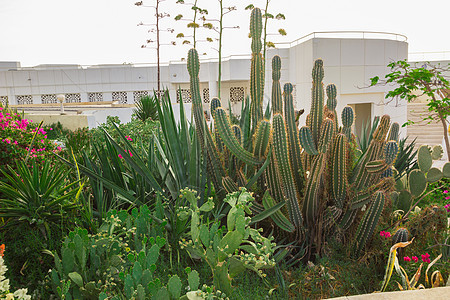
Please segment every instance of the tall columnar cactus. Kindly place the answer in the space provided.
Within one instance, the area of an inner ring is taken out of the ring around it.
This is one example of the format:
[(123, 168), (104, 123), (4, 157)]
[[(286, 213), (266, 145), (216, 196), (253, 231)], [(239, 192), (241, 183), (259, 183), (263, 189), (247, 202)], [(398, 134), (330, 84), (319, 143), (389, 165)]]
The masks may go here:
[(286, 83), (284, 86), (284, 106), (286, 125), (286, 130), (288, 137), (289, 145), (289, 160), (292, 168), (295, 184), (299, 192), (303, 191), (304, 181), (303, 168), (301, 160), (301, 150), (298, 137), (298, 129), (296, 124), (292, 91), (293, 93), (293, 85), (290, 83)]
[(198, 55), (196, 48), (188, 51), (187, 67), (190, 78), (190, 86), (192, 101), (192, 109), (196, 126), (196, 130), (201, 147), (207, 161), (207, 169), (211, 179), (218, 193), (223, 196), (223, 192), (222, 179), (225, 175), (225, 171), (218, 156), (218, 152), (215, 144), (208, 129), (204, 115), (202, 102), (200, 94), (199, 81), (199, 71), (200, 67)]
[(282, 95), (280, 83), (281, 73), (281, 58), (277, 55), (275, 55), (272, 59), (272, 78), (273, 82), (272, 87), (272, 111), (274, 116), (277, 112), (282, 114)]
[(261, 39), (262, 29), (262, 18), (261, 11), (258, 7), (252, 10), (250, 20), (250, 35), (252, 40), (251, 45), (252, 52), (251, 65), (250, 92), (251, 96), (252, 114), (252, 120), (254, 127), (263, 117), (263, 106), (264, 84), (264, 61), (261, 53), (262, 45)]
[(319, 139), (320, 131), (320, 127), (322, 123), (323, 117), (324, 100), (323, 94), (324, 94), (322, 81), (324, 76), (323, 61), (319, 59), (315, 61), (314, 66), (312, 72), (312, 80), (313, 78), (312, 87), (312, 96), (310, 117), (311, 119), (311, 126), (313, 141), (317, 144)]
[[(354, 166), (353, 162), (355, 137), (351, 131), (355, 116), (352, 107), (345, 107), (341, 115), (341, 126), (339, 125), (337, 111), (337, 88), (333, 83), (326, 87), (327, 101), (324, 105), (323, 60), (316, 60), (312, 72), (312, 87), (311, 110), (303, 127), (299, 131), (295, 119), (292, 83), (285, 84), (282, 96), (280, 84), (281, 72), (281, 59), (276, 55), (272, 61), (272, 124), (268, 113), (263, 115), (262, 101), (264, 76), (264, 65), (261, 53), (261, 10), (253, 9), (251, 16), (252, 57), (251, 68), (251, 109), (244, 109), (241, 116), (241, 131), (237, 125), (231, 126), (226, 110), (220, 107), (220, 100), (211, 104), (214, 120), (214, 126), (219, 135), (215, 140), (224, 142), (223, 152), (214, 145), (204, 122), (198, 87), (198, 65), (192, 63), (192, 57), (188, 62), (193, 98), (193, 109), (196, 128), (206, 151), (209, 164), (219, 168), (211, 177), (215, 187), (218, 180), (229, 192), (236, 191), (242, 186), (256, 189), (255, 195), (265, 195), (255, 205), (255, 212), (275, 206), (277, 202), (287, 202), (286, 206), (272, 215), (271, 219), (280, 229), (290, 232), (297, 231), (296, 237), (303, 241), (304, 236), (314, 251), (320, 251), (322, 242), (332, 230), (344, 231), (351, 227), (363, 214), (354, 243), (356, 253), (360, 253), (371, 237), (381, 215), (386, 195), (391, 193), (395, 183), (392, 166), (396, 159), (397, 151), (398, 124), (391, 127), (389, 116), (382, 117), (367, 150)], [(234, 159), (226, 170), (220, 163), (229, 157)], [(431, 169), (425, 161), (420, 167)], [(450, 174), (450, 166), (443, 171)]]
[(367, 210), (362, 219), (358, 227), (357, 231), (355, 235), (356, 238), (355, 243), (355, 254), (358, 255), (374, 232), (376, 225), (377, 225), (384, 207), (385, 199), (385, 195), (382, 191), (377, 191), (373, 197), (374, 199), (370, 206)]

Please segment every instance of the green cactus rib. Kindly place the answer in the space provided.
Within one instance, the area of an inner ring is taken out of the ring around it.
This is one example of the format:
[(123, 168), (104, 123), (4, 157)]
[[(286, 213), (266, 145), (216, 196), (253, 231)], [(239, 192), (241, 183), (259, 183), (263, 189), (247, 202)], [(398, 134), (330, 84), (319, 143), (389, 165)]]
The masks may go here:
[(260, 52), (262, 47), (261, 39), (262, 27), (262, 16), (259, 8), (254, 8), (252, 11), (250, 21), (250, 33), (252, 40), (251, 76), (250, 81), (251, 108), (252, 112), (252, 120), (254, 127), (263, 117), (263, 105), (264, 83), (264, 63), (262, 55)]
[(347, 106), (343, 108), (342, 115), (341, 115), (343, 127), (343, 132), (347, 137), (347, 138), (350, 142), (351, 138), (351, 126), (353, 125), (354, 119), (354, 113), (352, 108), (348, 106)]
[[(221, 100), (216, 97), (215, 97), (211, 99), (210, 105), (210, 109), (212, 117), (214, 118), (214, 116), (215, 112), (218, 107), (221, 107)], [(221, 139), (219, 134), (217, 128), (214, 128), (215, 141), (217, 148), (219, 152), (223, 152), (224, 150), (224, 145), (222, 139)]]
[(233, 125), (231, 128), (236, 138), (241, 145), (242, 143), (242, 136), (240, 127), (237, 125)]
[(239, 191), (239, 188), (237, 184), (228, 176), (222, 178), (222, 183), (224, 187), (227, 192), (227, 193), (231, 193)]
[(292, 90), (293, 92), (293, 87), (291, 83), (286, 83), (284, 86), (284, 106), (286, 125), (287, 139), (288, 137), (289, 154), (290, 154), (289, 158), (293, 173), (295, 183), (298, 191), (302, 191), (304, 186), (303, 166), (301, 160), (301, 150), (299, 142), (297, 124), (296, 126)]
[[(289, 232), (293, 232), (295, 231), (295, 227), (283, 214), (280, 210), (279, 210), (270, 216), (277, 226), (278, 226), (283, 230)], [(266, 191), (263, 197), (262, 202), (265, 209), (267, 210), (276, 205), (277, 204), (271, 196), (269, 192), (267, 191)]]
[(187, 63), (187, 67), (190, 78), (190, 86), (192, 101), (192, 108), (198, 139), (200, 142), (201, 148), (207, 160), (207, 170), (211, 177), (212, 183), (217, 190), (220, 197), (224, 196), (222, 193), (223, 187), (221, 183), (222, 179), (225, 175), (225, 171), (218, 156), (218, 152), (207, 126), (203, 111), (203, 107), (199, 87), (199, 71), (200, 67), (198, 55), (196, 49), (190, 49), (188, 53)]
[(280, 81), (281, 73), (281, 60), (279, 56), (275, 55), (272, 59), (272, 78), (273, 82), (272, 87), (272, 110), (273, 114), (280, 113), (282, 113), (282, 97)]
[(318, 144), (320, 133), (320, 127), (322, 124), (323, 118), (324, 96), (323, 85), (322, 81), (324, 76), (323, 63), (322, 59), (317, 59), (314, 63), (312, 74), (312, 96), (310, 116), (311, 127), (312, 137), (316, 146)]
[(343, 209), (344, 205), (344, 201), (346, 197), (347, 187), (346, 160), (347, 155), (346, 138), (344, 134), (338, 134), (335, 139), (333, 147), (332, 157), (331, 176), (331, 185), (333, 200), (335, 201), (337, 208)]
[(409, 237), (409, 232), (406, 228), (402, 227), (403, 228), (398, 228), (394, 234), (392, 238), (393, 244), (395, 244), (401, 242), (407, 242)]
[(317, 149), (313, 140), (312, 133), (309, 127), (305, 126), (304, 126), (300, 129), (299, 134), (299, 140), (301, 145), (308, 155), (316, 155), (319, 153)]
[(334, 130), (337, 134), (339, 127), (336, 110), (337, 104), (337, 98), (336, 100), (337, 93), (337, 89), (335, 85), (336, 84), (330, 84), (326, 86), (327, 102), (327, 111), (333, 115), (334, 126)]
[(309, 224), (310, 226), (316, 222), (319, 212), (321, 194), (320, 194), (324, 171), (325, 171), (326, 157), (324, 153), (320, 153), (312, 159), (310, 174), (307, 180), (306, 187), (305, 196), (302, 209), (303, 215), (305, 219), (306, 224)]
[(368, 173), (366, 169), (366, 165), (370, 162), (382, 159), (386, 136), (389, 129), (389, 116), (385, 115), (381, 119), (378, 126), (375, 131), (373, 135), (373, 139), (369, 145), (368, 149), (360, 159), (357, 164), (354, 170), (353, 175), (350, 182), (355, 185), (355, 190), (363, 190), (371, 185), (375, 184), (374, 179), (376, 179), (379, 173)]
[(393, 140), (398, 142), (399, 135), (399, 131), (400, 127), (398, 123), (397, 122), (393, 122), (395, 123), (392, 123), (388, 138), (388, 142), (389, 141)]
[(217, 128), (222, 139), (227, 148), (240, 160), (250, 165), (256, 166), (264, 163), (259, 159), (255, 158), (251, 153), (244, 149), (240, 143), (236, 138), (232, 130), (226, 111), (222, 108), (217, 108), (215, 114), (215, 120), (214, 118), (216, 128)]
[(263, 159), (266, 155), (270, 139), (271, 123), (267, 120), (261, 120), (258, 124), (258, 129), (257, 127), (255, 138), (253, 155), (259, 159)]
[(337, 95), (337, 89), (335, 84), (330, 84), (326, 86), (327, 102), (327, 109), (331, 111), (333, 111), (336, 109), (337, 103), (336, 97)]
[(357, 212), (356, 208), (355, 210), (351, 210), (351, 209), (346, 211), (339, 223), (339, 225), (344, 231), (348, 229), (353, 223), (356, 217)]
[(388, 132), (389, 129), (390, 117), (389, 115), (383, 115), (380, 120), (379, 124), (377, 128), (373, 134), (373, 139), (377, 140), (378, 141), (384, 141)]
[(293, 180), (291, 167), (289, 163), (289, 157), (286, 133), (283, 116), (280, 114), (275, 114), (273, 118), (273, 145), (276, 159), (283, 184), (284, 194), (287, 200), (290, 220), (292, 221), (297, 228), (301, 227), (303, 219), (300, 211), (297, 192)]
[(399, 147), (396, 141), (395, 140), (391, 140), (387, 142), (384, 148), (384, 160), (386, 164), (391, 165), (394, 163), (398, 153), (399, 149)]
[(341, 208), (337, 208), (336, 206), (328, 206), (325, 211), (324, 216), (324, 227), (328, 229), (329, 229), (335, 225), (337, 224), (337, 222), (341, 216), (343, 211)]
[(331, 141), (333, 137), (334, 131), (334, 125), (332, 120), (328, 118), (324, 120), (321, 128), (321, 134), (319, 139), (318, 148), (319, 152), (322, 153), (326, 153), (326, 152)]
[(278, 202), (285, 201), (285, 198), (283, 194), (283, 188), (282, 183), (281, 176), (279, 173), (278, 165), (276, 161), (275, 154), (272, 150), (272, 152), (270, 156), (270, 162), (265, 173), (265, 177), (271, 196)]
[(374, 196), (374, 199), (370, 206), (364, 215), (358, 227), (355, 237), (356, 237), (355, 244), (355, 254), (358, 255), (365, 246), (370, 237), (372, 236), (377, 225), (383, 209), (385, 201), (385, 195), (382, 191), (377, 191)]

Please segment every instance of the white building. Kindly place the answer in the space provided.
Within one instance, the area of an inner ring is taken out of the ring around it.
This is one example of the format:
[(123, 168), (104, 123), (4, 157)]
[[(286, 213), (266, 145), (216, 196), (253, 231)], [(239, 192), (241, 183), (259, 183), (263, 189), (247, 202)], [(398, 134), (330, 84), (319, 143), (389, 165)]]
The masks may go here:
[[(346, 105), (353, 105), (357, 117), (355, 127), (357, 133), (360, 129), (362, 122), (376, 115), (389, 114), (393, 120), (402, 124), (407, 121), (407, 105), (385, 104), (384, 96), (389, 87), (376, 87), (366, 88), (369, 84), (369, 78), (376, 76), (383, 78), (388, 71), (387, 63), (408, 58), (408, 44), (405, 36), (386, 33), (352, 32), (331, 32), (327, 33), (313, 33), (291, 43), (280, 45), (278, 49), (270, 49), (267, 53), (266, 68), (265, 103), (271, 94), (271, 58), (275, 55), (282, 57), (281, 84), (291, 82), (294, 86), (294, 96), (296, 109), (304, 108), (306, 112), (302, 117), (301, 124), (310, 108), (311, 70), (315, 59), (322, 58), (324, 62), (325, 73), (324, 84), (335, 83), (338, 89), (338, 113)], [(156, 65), (101, 65), (91, 66), (69, 65), (40, 65), (23, 69), (18, 62), (0, 62), (0, 101), (15, 105), (33, 106), (41, 104), (56, 103), (56, 95), (65, 94), (67, 102), (95, 102), (118, 101), (123, 104), (132, 104), (141, 96), (153, 93), (157, 86)], [(249, 93), (250, 60), (249, 56), (234, 56), (226, 58), (222, 65), (221, 97), (223, 101), (231, 101), (235, 113), (239, 113), (241, 102)], [(161, 71), (162, 86), (169, 88), (171, 97), (175, 108), (178, 90), (183, 101), (190, 103), (189, 78), (185, 62), (171, 62), (162, 66)], [(217, 61), (201, 61), (200, 74), (200, 87), (206, 110), (210, 109), (207, 104), (212, 96), (217, 96)], [(89, 122), (91, 128), (97, 122)], [(125, 113), (132, 114), (129, 108)]]

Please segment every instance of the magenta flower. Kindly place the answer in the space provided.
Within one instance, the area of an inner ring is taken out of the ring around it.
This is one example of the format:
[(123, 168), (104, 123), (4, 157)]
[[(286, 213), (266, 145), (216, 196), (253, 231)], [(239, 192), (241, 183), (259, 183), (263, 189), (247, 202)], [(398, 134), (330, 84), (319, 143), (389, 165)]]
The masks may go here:
[(412, 256), (412, 260), (415, 262), (419, 262), (417, 261), (419, 260), (417, 256)]
[(421, 257), (423, 262), (431, 263), (429, 262), (431, 262), (429, 257), (431, 256), (427, 253), (423, 255), (421, 255)]
[(391, 233), (389, 232), (385, 232), (385, 236), (386, 238), (390, 238), (391, 237)]
[(405, 260), (403, 261), (409, 261), (407, 262), (411, 261), (411, 258), (409, 256), (405, 256), (403, 259)]
[(129, 151), (130, 157), (132, 157), (133, 156), (130, 150)]
[(385, 236), (385, 231), (380, 231), (380, 236)]
[(445, 197), (446, 200), (449, 200), (450, 198), (450, 196)]
[(443, 193), (446, 194), (450, 191), (447, 190), (444, 190)]
[(123, 158), (121, 154), (119, 154), (118, 157), (122, 159)]

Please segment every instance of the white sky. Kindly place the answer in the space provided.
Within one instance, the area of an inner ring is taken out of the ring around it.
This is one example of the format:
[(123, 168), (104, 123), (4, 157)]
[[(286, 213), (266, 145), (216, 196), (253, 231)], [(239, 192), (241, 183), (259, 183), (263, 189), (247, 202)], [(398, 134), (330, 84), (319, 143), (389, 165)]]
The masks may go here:
[[(149, 63), (156, 62), (156, 50), (139, 48), (148, 39), (155, 39), (154, 34), (146, 32), (150, 27), (137, 26), (138, 22), (154, 23), (154, 10), (150, 8), (138, 7), (133, 4), (138, 0), (0, 0), (0, 61), (20, 61), (23, 66), (64, 63), (85, 65), (115, 63)], [(448, 14), (450, 7), (450, 0), (370, 0), (319, 0), (311, 1), (289, 0), (272, 0), (268, 11), (274, 14), (285, 13), (286, 21), (270, 21), (268, 28), (272, 33), (282, 26), (289, 34), (284, 37), (276, 36), (270, 38), (275, 42), (289, 42), (315, 31), (359, 30), (392, 32), (407, 35), (410, 52), (449, 51), (450, 47)], [(225, 0), (226, 6), (236, 5), (238, 10), (227, 15), (224, 24), (231, 26), (240, 25), (240, 30), (233, 29), (225, 32), (223, 55), (249, 54), (250, 50), (250, 42), (248, 35), (249, 12), (243, 8), (250, 3), (263, 8), (266, 0)], [(175, 22), (172, 18), (180, 12), (187, 16), (192, 13), (185, 7), (175, 4), (176, 0), (167, 0), (160, 5), (163, 10), (172, 16), (163, 20), (163, 27), (172, 27), (189, 34), (185, 23)], [(162, 62), (183, 58), (190, 46), (179, 46), (165, 46), (162, 50)], [(211, 17), (217, 16), (218, 4), (217, 0), (198, 0), (198, 6), (208, 8)], [(211, 48), (212, 44), (204, 44), (199, 47), (199, 52), (207, 52), (209, 57), (217, 57), (217, 52)], [(166, 43), (175, 40), (174, 34), (164, 33), (162, 37)], [(143, 4), (152, 5), (156, 0), (146, 0)], [(215, 35), (212, 31), (208, 35)]]

